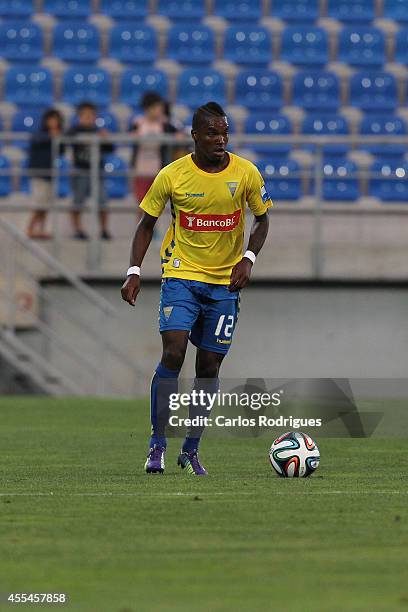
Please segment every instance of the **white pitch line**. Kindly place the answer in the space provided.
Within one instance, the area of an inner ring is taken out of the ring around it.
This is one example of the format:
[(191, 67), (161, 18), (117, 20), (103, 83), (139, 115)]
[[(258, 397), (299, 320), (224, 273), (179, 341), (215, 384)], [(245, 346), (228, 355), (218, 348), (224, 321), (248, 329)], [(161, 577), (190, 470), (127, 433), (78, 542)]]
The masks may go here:
[[(196, 496), (209, 497), (213, 496), (234, 497), (253, 495), (253, 491), (243, 492), (215, 492), (198, 491), (194, 492), (181, 492), (145, 493), (131, 492), (127, 493), (103, 492), (69, 492), (65, 493), (43, 492), (22, 492), (0, 493), (0, 497), (136, 497), (140, 498), (163, 497), (189, 497)], [(270, 495), (279, 495), (283, 496), (292, 495), (311, 495), (365, 495), (378, 494), (382, 495), (403, 494), (408, 494), (408, 490), (351, 490), (346, 490), (307, 491), (270, 491)]]

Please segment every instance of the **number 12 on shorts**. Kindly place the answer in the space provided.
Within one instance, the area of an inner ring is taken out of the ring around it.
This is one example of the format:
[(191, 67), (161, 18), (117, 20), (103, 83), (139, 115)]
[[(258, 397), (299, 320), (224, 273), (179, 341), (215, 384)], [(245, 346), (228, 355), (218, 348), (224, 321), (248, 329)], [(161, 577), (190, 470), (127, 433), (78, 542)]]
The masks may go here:
[(224, 325), (224, 335), (227, 339), (232, 336), (234, 325), (234, 315), (220, 315), (214, 334), (217, 338), (221, 333)]

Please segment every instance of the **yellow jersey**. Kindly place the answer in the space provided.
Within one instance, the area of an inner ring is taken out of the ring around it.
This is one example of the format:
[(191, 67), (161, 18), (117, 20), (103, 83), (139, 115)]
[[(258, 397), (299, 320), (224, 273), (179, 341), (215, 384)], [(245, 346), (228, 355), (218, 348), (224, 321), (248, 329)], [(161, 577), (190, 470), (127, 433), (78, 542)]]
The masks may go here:
[(170, 201), (172, 220), (162, 243), (161, 254), (163, 278), (172, 277), (218, 284), (229, 284), (232, 268), (242, 259), (245, 223), (246, 204), (256, 217), (264, 214), (272, 203), (266, 190), (262, 176), (253, 163), (229, 152), (229, 164), (225, 169), (216, 173), (205, 172), (196, 165), (189, 154), (169, 164), (160, 171), (140, 205), (143, 210), (152, 216), (159, 217), (168, 201)]

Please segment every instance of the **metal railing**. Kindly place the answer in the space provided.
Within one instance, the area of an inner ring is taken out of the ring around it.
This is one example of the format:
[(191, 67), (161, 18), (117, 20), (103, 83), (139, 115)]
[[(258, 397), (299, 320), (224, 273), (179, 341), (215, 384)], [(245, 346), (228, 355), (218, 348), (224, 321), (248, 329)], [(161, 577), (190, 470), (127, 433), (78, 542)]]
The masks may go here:
[[(324, 181), (331, 180), (325, 173), (325, 148), (334, 145), (348, 145), (351, 149), (358, 150), (369, 145), (395, 145), (408, 147), (408, 136), (372, 136), (357, 134), (338, 136), (304, 136), (282, 135), (276, 136), (253, 134), (232, 134), (229, 139), (232, 150), (243, 149), (248, 145), (286, 145), (297, 151), (308, 149), (313, 158), (312, 164), (295, 172), (290, 174), (290, 178), (298, 178), (309, 185), (309, 196), (307, 205), (288, 205), (275, 202), (274, 215), (309, 215), (313, 220), (313, 235), (311, 249), (313, 276), (320, 279), (323, 264), (323, 249), (322, 226), (324, 215), (339, 211), (332, 202), (328, 203), (324, 198)], [(168, 134), (138, 138), (130, 134), (114, 134), (102, 137), (96, 134), (80, 135), (73, 137), (62, 136), (53, 140), (54, 159), (58, 158), (58, 152), (62, 143), (68, 147), (77, 144), (89, 145), (90, 159), (90, 167), (89, 171), (91, 187), (89, 206), (83, 210), (90, 212), (96, 220), (98, 213), (100, 162), (100, 144), (111, 143), (120, 147), (157, 143), (172, 149), (182, 147), (191, 151), (192, 142), (190, 137), (176, 137)], [(63, 176), (71, 175), (75, 170), (62, 170), (56, 167), (51, 170), (54, 200), (50, 209), (53, 231), (52, 253), (55, 257), (59, 256), (62, 237), (59, 230), (58, 215), (68, 212), (69, 206), (61, 204), (57, 196), (58, 179)], [(100, 265), (103, 246), (100, 240), (98, 232), (94, 231), (91, 235), (87, 248), (87, 260), (83, 266), (90, 271), (96, 271)], [(355, 173), (348, 173), (344, 180), (357, 179), (363, 183), (376, 178), (385, 178), (382, 174), (372, 173), (368, 167), (359, 167)], [(136, 211), (136, 204), (121, 203), (107, 208), (116, 215), (132, 213)], [(388, 214), (393, 212), (390, 207), (365, 206), (363, 213), (369, 215)], [(2, 132), (0, 138), (3, 142), (29, 139), (29, 135), (10, 132)], [(0, 202), (0, 211), (9, 212), (32, 210), (32, 206), (19, 205), (18, 208)], [(131, 168), (123, 171), (109, 173), (111, 177), (126, 177), (129, 181), (138, 175)], [(36, 176), (25, 168), (0, 170), (0, 175), (9, 173)], [(361, 213), (361, 208), (348, 206), (342, 208), (344, 215), (351, 216)], [(389, 180), (406, 181), (408, 176), (389, 176)], [(398, 205), (398, 214), (408, 213), (408, 207)], [(275, 180), (280, 179), (279, 175), (272, 175), (270, 179)]]

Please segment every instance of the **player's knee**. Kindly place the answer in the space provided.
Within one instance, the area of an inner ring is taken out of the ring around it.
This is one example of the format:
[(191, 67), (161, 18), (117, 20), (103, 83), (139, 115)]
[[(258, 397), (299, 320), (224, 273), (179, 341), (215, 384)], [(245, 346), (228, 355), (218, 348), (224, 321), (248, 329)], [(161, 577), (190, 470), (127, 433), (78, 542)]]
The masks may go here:
[(196, 373), (197, 378), (214, 378), (218, 376), (220, 363), (216, 360), (212, 361), (206, 361), (205, 363), (201, 363), (197, 364)]
[(164, 349), (161, 362), (164, 366), (174, 370), (181, 369), (184, 361), (185, 351), (184, 347), (180, 347), (176, 345), (172, 345)]

